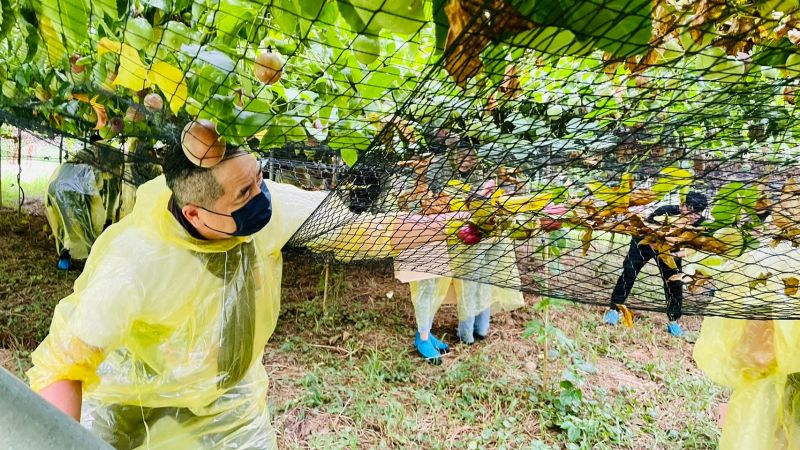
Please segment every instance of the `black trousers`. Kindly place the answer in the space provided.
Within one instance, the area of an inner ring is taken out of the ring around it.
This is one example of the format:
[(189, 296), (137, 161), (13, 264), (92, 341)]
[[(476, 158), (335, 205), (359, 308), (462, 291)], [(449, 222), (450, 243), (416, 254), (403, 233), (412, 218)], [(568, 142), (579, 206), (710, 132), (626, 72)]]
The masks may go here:
[(672, 321), (680, 319), (683, 296), (683, 283), (679, 281), (668, 281), (671, 277), (681, 272), (681, 258), (674, 257), (678, 268), (674, 269), (669, 267), (659, 258), (654, 250), (648, 245), (639, 245), (637, 239), (632, 239), (630, 247), (623, 263), (623, 271), (616, 284), (611, 297), (612, 306), (624, 304), (633, 286), (640, 271), (650, 259), (655, 258), (663, 281), (667, 305), (667, 317)]

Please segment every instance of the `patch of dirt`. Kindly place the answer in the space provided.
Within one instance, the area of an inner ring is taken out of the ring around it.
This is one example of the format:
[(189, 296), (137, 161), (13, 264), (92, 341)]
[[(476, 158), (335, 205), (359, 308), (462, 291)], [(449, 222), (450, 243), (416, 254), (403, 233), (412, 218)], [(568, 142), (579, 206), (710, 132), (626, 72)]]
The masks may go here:
[(14, 352), (9, 350), (0, 348), (0, 367), (4, 368), (13, 374), (18, 370), (16, 360), (14, 357)]
[(56, 269), (57, 256), (54, 243), (49, 237), (50, 231), (45, 218), (40, 215), (31, 215), (24, 211), (20, 215), (16, 210), (0, 209), (0, 255), (3, 262), (0, 266), (0, 347), (25, 351), (32, 350), (44, 337), (49, 326), (53, 309), (58, 301), (70, 293), (75, 279), (79, 275), (80, 264), (76, 264), (76, 269), (65, 273)]
[(599, 357), (594, 365), (597, 369), (597, 373), (590, 378), (591, 383), (596, 386), (604, 388), (610, 392), (616, 392), (628, 390), (632, 390), (637, 392), (637, 396), (641, 396), (645, 397), (651, 394), (654, 390), (658, 389), (658, 385), (654, 381), (642, 378), (628, 369), (624, 364), (617, 360), (605, 357)]

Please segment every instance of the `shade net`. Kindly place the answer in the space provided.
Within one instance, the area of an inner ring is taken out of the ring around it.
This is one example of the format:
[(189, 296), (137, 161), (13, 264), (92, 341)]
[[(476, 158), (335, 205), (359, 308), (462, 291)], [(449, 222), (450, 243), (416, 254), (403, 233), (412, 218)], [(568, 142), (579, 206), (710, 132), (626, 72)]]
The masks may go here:
[[(447, 225), (448, 240), (407, 250), (369, 253), (394, 255), (397, 269), (457, 277), (583, 303), (608, 304), (612, 297), (635, 309), (758, 319), (797, 317), (799, 215), (795, 95), (800, 65), (797, 2), (654, 1), (382, 0), (299, 1), (189, 0), (117, 2), (2, 0), (3, 94), (0, 111), (14, 121), (122, 149), (134, 138), (156, 148), (179, 145), (185, 123), (207, 118), (229, 145), (245, 146), (264, 159), (264, 171), (274, 179), (332, 193), (290, 241), (293, 246), (308, 247), (321, 258), (341, 257), (341, 243), (320, 241), (326, 236), (346, 236), (351, 225), (373, 216), (411, 218), (454, 213), (468, 215)], [(357, 255), (359, 236), (352, 235), (349, 248)]]

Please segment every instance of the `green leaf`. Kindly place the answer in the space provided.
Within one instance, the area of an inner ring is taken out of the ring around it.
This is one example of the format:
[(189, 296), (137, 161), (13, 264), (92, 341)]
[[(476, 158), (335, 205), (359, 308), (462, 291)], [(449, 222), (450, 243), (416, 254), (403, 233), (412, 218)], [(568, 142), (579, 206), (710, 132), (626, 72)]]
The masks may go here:
[(15, 22), (16, 15), (12, 5), (11, 0), (0, 0), (0, 10), (2, 13), (2, 22), (0, 25), (0, 39), (5, 39), (11, 30)]
[(739, 182), (731, 182), (722, 187), (715, 198), (713, 206), (711, 210), (711, 216), (718, 225), (725, 226), (729, 226), (733, 225), (739, 221), (742, 207), (738, 198), (739, 192), (743, 187), (743, 183)]
[(436, 50), (440, 52), (444, 51), (444, 50), (449, 29), (449, 20), (444, 10), (444, 8), (448, 2), (448, 0), (432, 0), (433, 8), (435, 28)]
[(219, 10), (214, 15), (214, 26), (216, 27), (218, 35), (226, 42), (230, 42), (236, 39), (240, 28), (245, 24), (251, 21), (255, 17), (256, 11), (255, 4), (249, 1), (244, 2), (239, 0), (221, 0), (218, 5)]
[(352, 31), (359, 34), (363, 33), (366, 29), (366, 25), (348, 0), (337, 0), (337, 4), (340, 14)]
[(341, 150), (341, 158), (347, 165), (351, 167), (357, 162), (358, 156), (358, 151), (351, 148), (346, 148)]
[(580, 0), (511, 0), (511, 4), (518, 9), (520, 13), (539, 25), (555, 26), (569, 30), (582, 40), (596, 40), (596, 46), (617, 55), (626, 56), (647, 51), (652, 31), (651, 4), (650, 0), (597, 0), (589, 2)]
[(300, 12), (298, 6), (294, 0), (278, 0), (274, 2), (271, 10), (273, 19), (276, 26), (281, 32), (290, 36), (294, 36), (297, 30), (298, 19)]

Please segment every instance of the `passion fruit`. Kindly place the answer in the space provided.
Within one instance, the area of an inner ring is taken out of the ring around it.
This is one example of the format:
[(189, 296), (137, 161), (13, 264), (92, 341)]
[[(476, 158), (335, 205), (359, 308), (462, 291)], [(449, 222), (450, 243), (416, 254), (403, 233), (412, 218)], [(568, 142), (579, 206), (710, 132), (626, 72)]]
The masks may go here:
[(162, 111), (164, 105), (162, 97), (156, 93), (148, 93), (144, 98), (143, 103), (146, 108), (152, 111)]
[(214, 166), (223, 160), (226, 147), (225, 140), (219, 136), (214, 123), (206, 119), (202, 119), (188, 123), (184, 128), (181, 137), (181, 142), (183, 151), (187, 158), (194, 164), (200, 167), (207, 168)]
[(255, 76), (263, 83), (271, 85), (276, 83), (281, 79), (284, 62), (280, 55), (271, 51), (263, 51), (255, 58)]

